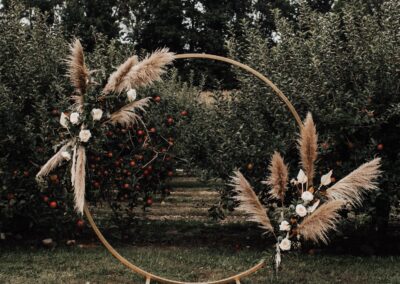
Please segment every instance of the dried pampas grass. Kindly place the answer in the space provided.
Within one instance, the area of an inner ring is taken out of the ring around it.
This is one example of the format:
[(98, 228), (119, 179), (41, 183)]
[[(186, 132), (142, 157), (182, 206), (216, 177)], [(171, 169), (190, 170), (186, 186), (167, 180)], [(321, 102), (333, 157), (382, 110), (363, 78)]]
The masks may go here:
[(269, 192), (272, 198), (279, 199), (283, 204), (287, 187), (288, 181), (288, 168), (284, 161), (282, 157), (278, 152), (274, 152), (269, 167), (270, 174), (268, 180), (265, 182), (272, 188)]
[(309, 240), (315, 243), (319, 243), (321, 241), (326, 244), (328, 243), (329, 239), (327, 233), (331, 230), (336, 230), (336, 224), (339, 220), (341, 216), (337, 213), (345, 203), (343, 200), (335, 200), (323, 204), (313, 213), (304, 219), (302, 223), (298, 227), (298, 232), (305, 240)]
[(111, 74), (106, 85), (103, 90), (103, 94), (107, 94), (113, 91), (117, 93), (120, 93), (126, 89), (127, 84), (125, 83), (124, 85), (124, 80), (126, 80), (126, 77), (129, 72), (133, 67), (134, 65), (138, 64), (138, 60), (137, 56), (133, 56), (129, 58), (124, 62), (124, 63), (120, 65), (116, 71)]
[(126, 74), (123, 79), (119, 81), (117, 92), (128, 91), (129, 89), (147, 86), (155, 81), (161, 80), (161, 76), (165, 71), (165, 66), (172, 63), (174, 59), (174, 53), (170, 52), (165, 48), (156, 51), (137, 64), (132, 66)]
[(59, 151), (51, 158), (47, 161), (45, 165), (43, 165), (38, 173), (37, 172), (36, 178), (39, 178), (47, 176), (51, 171), (57, 167), (65, 160), (62, 155), (62, 152), (66, 151), (71, 144), (71, 142), (68, 142), (68, 143), (61, 147)]
[(85, 201), (85, 182), (86, 174), (85, 170), (86, 162), (86, 156), (85, 149), (83, 146), (79, 146), (79, 147), (76, 154), (76, 163), (74, 183), (73, 185), (74, 187), (74, 192), (75, 208), (77, 212), (83, 214), (83, 210)]
[(298, 140), (298, 145), (300, 153), (301, 164), (307, 176), (309, 184), (312, 185), (315, 172), (314, 165), (317, 158), (317, 153), (318, 147), (317, 142), (318, 138), (315, 125), (312, 117), (311, 113), (308, 113), (303, 125), (300, 131), (300, 137)]
[(79, 40), (75, 39), (73, 43), (70, 46), (70, 54), (67, 60), (67, 64), (69, 68), (68, 73), (69, 78), (77, 93), (84, 94), (86, 90), (89, 80), (89, 71), (85, 64), (83, 48)]
[(266, 210), (261, 203), (258, 198), (251, 186), (242, 174), (238, 171), (235, 171), (231, 181), (231, 185), (233, 186), (236, 193), (235, 199), (240, 202), (238, 209), (244, 212), (250, 216), (246, 219), (249, 221), (258, 223), (260, 227), (264, 229), (268, 233), (274, 233), (274, 230), (271, 224), (271, 222), (266, 212)]
[(150, 99), (149, 97), (136, 101), (135, 101), (126, 105), (119, 110), (111, 114), (111, 116), (108, 122), (115, 125), (115, 124), (119, 124), (123, 126), (124, 127), (130, 126), (137, 123), (137, 122), (141, 120), (140, 116), (136, 113), (138, 109), (139, 110), (143, 112), (145, 112), (145, 107), (149, 106)]
[(344, 200), (348, 202), (353, 206), (361, 205), (363, 198), (363, 194), (369, 191), (377, 189), (377, 184), (376, 180), (381, 174), (380, 166), (381, 158), (376, 158), (371, 161), (366, 163), (365, 163), (345, 177), (343, 178), (328, 189), (327, 190), (327, 197), (333, 200)]

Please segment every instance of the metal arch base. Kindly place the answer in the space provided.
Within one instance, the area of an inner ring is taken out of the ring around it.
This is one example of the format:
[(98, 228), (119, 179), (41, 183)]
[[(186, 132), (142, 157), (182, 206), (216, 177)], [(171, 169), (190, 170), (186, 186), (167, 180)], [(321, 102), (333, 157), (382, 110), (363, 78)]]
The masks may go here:
[[(134, 272), (144, 277), (146, 284), (150, 284), (152, 280), (167, 284), (226, 284), (231, 283), (240, 284), (240, 279), (252, 274), (264, 267), (265, 261), (263, 260), (254, 266), (247, 270), (230, 277), (221, 280), (205, 282), (184, 282), (167, 279), (153, 274), (142, 269), (130, 262), (116, 251), (105, 238), (98, 228), (88, 208), (86, 203), (84, 207), (84, 212), (94, 232), (102, 243), (111, 254), (125, 266)], [(261, 80), (270, 87), (271, 87), (277, 96), (283, 101), (295, 120), (299, 127), (302, 127), (302, 122), (300, 117), (294, 107), (285, 95), (280, 91), (278, 87), (262, 74), (250, 67), (237, 61), (225, 57), (208, 54), (199, 54), (194, 53), (190, 54), (179, 54), (175, 55), (175, 59), (207, 59), (221, 61), (238, 67), (245, 70)]]

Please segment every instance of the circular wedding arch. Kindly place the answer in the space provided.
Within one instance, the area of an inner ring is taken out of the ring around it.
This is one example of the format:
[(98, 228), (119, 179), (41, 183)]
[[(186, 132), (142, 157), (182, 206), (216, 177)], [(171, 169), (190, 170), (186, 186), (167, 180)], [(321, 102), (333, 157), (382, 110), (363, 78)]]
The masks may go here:
[[(125, 266), (134, 272), (144, 277), (146, 284), (150, 284), (151, 280), (157, 281), (161, 283), (170, 284), (217, 284), (240, 283), (240, 279), (241, 279), (257, 271), (264, 266), (265, 262), (266, 261), (262, 260), (254, 266), (245, 271), (239, 273), (230, 277), (220, 280), (204, 282), (185, 282), (167, 279), (144, 270), (130, 262), (116, 251), (110, 243), (106, 239), (101, 232), (94, 221), (94, 220), (86, 203), (85, 202), (84, 212), (93, 230), (101, 242), (111, 254)], [(272, 88), (275, 93), (285, 104), (287, 108), (292, 115), (299, 127), (302, 127), (302, 122), (300, 117), (293, 105), (280, 89), (267, 78), (259, 72), (248, 66), (232, 59), (220, 56), (209, 54), (189, 53), (187, 54), (179, 54), (175, 55), (175, 59), (205, 59), (224, 62), (242, 69), (253, 75)]]

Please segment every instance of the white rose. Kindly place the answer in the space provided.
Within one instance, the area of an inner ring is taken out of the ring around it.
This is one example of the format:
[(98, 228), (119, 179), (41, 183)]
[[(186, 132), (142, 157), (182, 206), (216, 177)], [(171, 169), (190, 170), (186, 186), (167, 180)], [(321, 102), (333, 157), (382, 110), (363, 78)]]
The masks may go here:
[(80, 141), (85, 142), (87, 142), (91, 137), (92, 136), (90, 130), (81, 130), (79, 134), (79, 137)]
[(297, 181), (302, 184), (307, 183), (308, 179), (303, 170), (301, 168), (297, 176)]
[(70, 118), (70, 122), (73, 124), (77, 124), (79, 120), (79, 113), (75, 112), (73, 112), (72, 114), (71, 112)]
[(67, 151), (63, 151), (62, 153), (61, 151), (61, 155), (65, 160), (69, 161), (71, 158), (71, 154)]
[(314, 198), (313, 194), (309, 191), (304, 191), (301, 196), (301, 199), (307, 203), (313, 200)]
[(136, 90), (134, 89), (130, 89), (127, 93), (127, 97), (130, 102), (132, 102), (136, 100), (137, 96)]
[(279, 226), (279, 230), (282, 231), (290, 231), (291, 226), (290, 226), (289, 222), (285, 221), (282, 221), (280, 225)]
[(60, 118), (60, 124), (65, 128), (67, 128), (68, 120), (67, 121), (67, 117), (62, 111)]
[(103, 114), (103, 111), (100, 109), (94, 108), (93, 110), (92, 108), (91, 114), (94, 121), (97, 121), (101, 119)]
[(307, 215), (307, 210), (303, 205), (299, 204), (300, 205), (297, 205), (295, 210), (297, 214), (301, 217), (303, 217)]
[(329, 172), (321, 177), (321, 185), (326, 186), (330, 184), (332, 182), (331, 177), (333, 173), (333, 172), (331, 169)]
[(285, 238), (280, 242), (279, 247), (281, 250), (286, 251), (291, 249), (291, 241), (287, 238)]

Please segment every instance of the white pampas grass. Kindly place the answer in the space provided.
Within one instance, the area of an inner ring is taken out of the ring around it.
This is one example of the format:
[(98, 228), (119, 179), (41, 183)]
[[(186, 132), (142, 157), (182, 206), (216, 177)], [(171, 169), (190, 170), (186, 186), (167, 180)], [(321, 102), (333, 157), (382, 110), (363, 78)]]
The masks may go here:
[(236, 193), (235, 199), (240, 202), (238, 209), (248, 214), (247, 220), (249, 221), (258, 223), (261, 228), (265, 230), (265, 233), (274, 233), (274, 230), (272, 226), (269, 218), (266, 212), (266, 210), (261, 203), (258, 198), (251, 186), (242, 174), (238, 171), (235, 171), (231, 181), (231, 185), (233, 186)]
[(327, 202), (322, 205), (310, 215), (306, 217), (298, 227), (297, 229), (299, 234), (306, 240), (309, 240), (315, 243), (323, 242), (323, 243), (327, 244), (329, 240), (327, 233), (331, 230), (336, 230), (336, 225), (340, 218), (338, 212), (345, 203), (343, 200), (336, 200)]
[(83, 48), (79, 40), (75, 39), (73, 43), (70, 46), (70, 54), (67, 60), (68, 70), (68, 76), (72, 85), (75, 87), (75, 91), (80, 94), (84, 94), (86, 90), (87, 86), (89, 82), (89, 77), (90, 73), (88, 69), (85, 64)]
[(112, 91), (119, 93), (123, 91), (128, 91), (131, 89), (135, 89), (146, 86), (156, 81), (161, 80), (161, 76), (165, 71), (165, 66), (171, 64), (174, 59), (174, 53), (170, 52), (167, 48), (162, 48), (164, 49), (157, 50), (137, 64), (135, 57), (132, 57), (119, 67), (111, 76), (106, 86), (103, 91), (104, 95)]
[(300, 137), (298, 140), (298, 144), (300, 155), (301, 165), (305, 172), (309, 182), (311, 186), (312, 184), (315, 173), (314, 165), (317, 158), (317, 153), (318, 147), (317, 142), (318, 138), (315, 125), (312, 117), (311, 113), (308, 113), (306, 118), (300, 131)]
[(121, 93), (124, 89), (126, 86), (126, 82), (124, 85), (124, 80), (128, 79), (126, 77), (128, 73), (132, 68), (134, 65), (138, 64), (138, 60), (137, 56), (131, 56), (131, 57), (127, 59), (124, 63), (119, 66), (116, 71), (111, 74), (106, 85), (103, 90), (103, 94), (107, 94), (113, 91), (117, 93)]
[(38, 173), (37, 172), (36, 178), (40, 178), (46, 176), (54, 169), (60, 165), (65, 159), (63, 155), (63, 152), (65, 152), (71, 144), (71, 142), (68, 142), (68, 143), (61, 147), (59, 151), (51, 158), (47, 161), (45, 165), (43, 165)]
[(140, 100), (136, 101), (135, 101), (126, 105), (119, 110), (111, 114), (110, 118), (108, 122), (115, 125), (115, 124), (119, 124), (123, 126), (124, 127), (130, 126), (137, 123), (141, 119), (138, 113), (136, 112), (139, 110), (143, 112), (145, 112), (145, 107), (147, 107), (148, 106), (151, 99), (152, 98), (148, 97)]
[(287, 187), (288, 181), (288, 168), (284, 161), (282, 157), (278, 152), (274, 152), (269, 167), (270, 175), (266, 182), (271, 188), (270, 193), (271, 197), (276, 199), (281, 200), (282, 204), (283, 204)]
[(86, 181), (85, 183), (86, 174), (85, 170), (86, 162), (86, 156), (85, 149), (83, 146), (79, 146), (78, 150), (76, 152), (76, 163), (75, 170), (73, 188), (74, 186), (74, 192), (75, 208), (78, 213), (83, 214), (83, 210), (85, 201), (85, 189)]
[(349, 174), (327, 189), (327, 197), (333, 200), (344, 200), (348, 202), (353, 206), (361, 205), (363, 198), (364, 193), (378, 189), (376, 180), (381, 174), (380, 166), (381, 158), (376, 158), (371, 161), (366, 163), (365, 163), (355, 170)]

